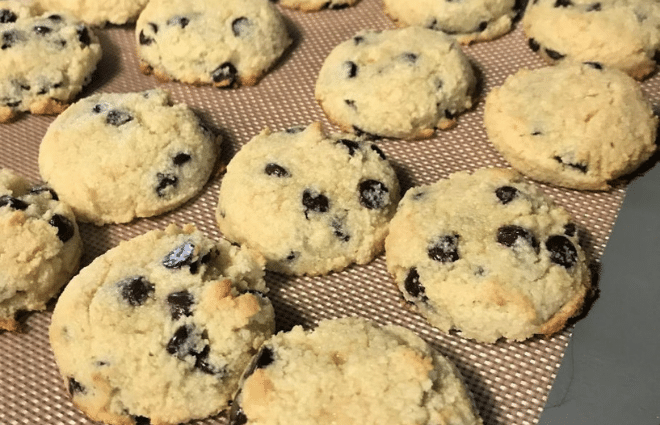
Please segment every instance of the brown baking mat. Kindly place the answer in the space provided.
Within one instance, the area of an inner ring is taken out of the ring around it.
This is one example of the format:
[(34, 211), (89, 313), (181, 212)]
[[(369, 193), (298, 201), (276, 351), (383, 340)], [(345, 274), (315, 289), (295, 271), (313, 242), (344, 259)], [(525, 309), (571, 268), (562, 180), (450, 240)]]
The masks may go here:
[[(358, 315), (383, 323), (397, 324), (411, 329), (456, 363), (463, 374), (486, 424), (532, 424), (537, 422), (570, 335), (568, 329), (549, 339), (534, 338), (523, 343), (481, 344), (441, 333), (428, 325), (420, 316), (405, 309), (381, 255), (369, 265), (351, 267), (345, 271), (318, 278), (294, 278), (268, 273), (267, 278), (276, 311), (279, 329), (288, 329), (294, 325), (313, 326), (319, 319)], [(333, 47), (361, 29), (386, 29), (394, 26), (383, 13), (380, 0), (362, 0), (356, 7), (308, 14), (282, 9), (297, 42), (273, 70), (257, 86), (230, 90), (188, 86), (176, 83), (160, 84), (151, 77), (141, 75), (138, 70), (132, 26), (106, 28), (98, 31), (103, 44), (104, 56), (91, 86), (83, 93), (136, 91), (160, 86), (170, 91), (175, 100), (189, 104), (224, 135), (222, 162), (226, 163), (240, 147), (267, 125), (276, 131), (320, 119), (328, 130), (336, 130), (325, 118), (313, 95), (316, 76), (324, 59)], [(483, 78), (482, 96), (476, 109), (460, 116), (458, 126), (431, 139), (411, 142), (386, 140), (377, 142), (395, 165), (404, 188), (433, 182), (455, 171), (508, 165), (487, 141), (482, 123), (483, 95), (521, 67), (539, 67), (544, 65), (529, 49), (521, 30), (517, 30), (498, 40), (469, 46), (464, 50), (473, 59)], [(25, 315), (25, 334), (0, 333), (0, 424), (92, 424), (72, 406), (63, 388), (50, 350), (47, 335), (51, 311)], [(213, 213), (222, 176), (217, 175), (207, 184), (202, 193), (177, 210), (157, 218), (137, 220), (129, 224), (98, 227), (86, 224), (80, 225), (85, 244), (84, 265), (118, 243), (154, 228), (163, 228), (169, 223), (194, 223), (211, 237), (220, 238)], [(595, 262), (602, 254), (625, 193), (625, 187), (606, 193), (593, 193), (564, 190), (541, 185), (542, 189), (571, 212), (585, 234), (585, 246)], [(35, 181), (39, 179), (37, 160), (39, 143), (53, 117), (24, 116), (16, 122), (0, 126), (0, 166), (10, 168)], [(660, 77), (654, 76), (641, 84), (655, 104), (660, 98)], [(194, 422), (198, 424), (225, 424), (223, 417)]]

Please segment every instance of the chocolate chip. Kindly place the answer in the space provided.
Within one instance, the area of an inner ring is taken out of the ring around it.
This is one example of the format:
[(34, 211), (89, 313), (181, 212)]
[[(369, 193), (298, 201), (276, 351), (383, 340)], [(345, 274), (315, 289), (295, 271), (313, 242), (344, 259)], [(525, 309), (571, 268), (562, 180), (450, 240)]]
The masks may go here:
[(39, 195), (46, 192), (50, 194), (51, 199), (56, 201), (60, 199), (59, 198), (57, 194), (52, 188), (46, 186), (40, 185), (42, 186), (36, 186), (32, 188), (31, 189), (29, 193), (33, 195)]
[(483, 32), (488, 26), (488, 22), (486, 21), (481, 21), (476, 30), (478, 32)]
[(334, 235), (341, 240), (347, 243), (350, 239), (350, 235), (348, 235), (343, 227), (343, 223), (340, 221), (335, 219), (331, 223), (331, 225), (334, 230)]
[(169, 25), (179, 25), (182, 29), (186, 27), (189, 23), (190, 21), (187, 17), (177, 16), (176, 16), (171, 18), (167, 21), (168, 26)]
[(179, 269), (184, 266), (189, 266), (194, 263), (195, 249), (195, 243), (188, 241), (177, 247), (170, 252), (163, 258), (162, 263), (163, 266), (169, 269)]
[(76, 394), (82, 394), (86, 393), (86, 390), (84, 386), (72, 377), (68, 377), (68, 390), (70, 395), (73, 396)]
[(237, 37), (242, 37), (248, 34), (250, 30), (251, 22), (248, 18), (244, 17), (239, 17), (232, 22), (232, 28), (233, 34)]
[(402, 56), (401, 56), (404, 61), (412, 64), (415, 63), (418, 58), (418, 55), (415, 54), (410, 52), (405, 52), (407, 53), (403, 53)]
[(116, 126), (120, 126), (125, 124), (133, 120), (133, 116), (127, 112), (115, 109), (110, 111), (109, 111), (106, 117), (106, 123), (110, 125)]
[(321, 9), (325, 9), (338, 10), (347, 8), (349, 5), (346, 3), (332, 4), (332, 2), (328, 0), (321, 8)]
[(341, 144), (347, 148), (349, 152), (349, 155), (352, 156), (356, 153), (355, 152), (359, 150), (359, 143), (356, 142), (352, 140), (346, 139), (339, 139), (336, 143)]
[(181, 317), (184, 316), (188, 317), (192, 315), (192, 311), (191, 308), (194, 303), (194, 297), (189, 291), (183, 290), (176, 292), (170, 293), (167, 297), (167, 301), (170, 307), (170, 311), (172, 320), (177, 320)]
[(135, 425), (151, 425), (151, 422), (149, 418), (148, 417), (140, 416), (132, 416), (133, 419), (135, 423)]
[(167, 344), (166, 349), (169, 354), (174, 355), (179, 358), (183, 358), (189, 354), (189, 347), (192, 343), (188, 340), (193, 336), (191, 334), (192, 326), (185, 325), (178, 328), (170, 339)]
[(353, 62), (351, 61), (347, 61), (343, 63), (343, 67), (345, 71), (347, 78), (352, 78), (356, 77), (358, 70), (358, 66)]
[(329, 207), (329, 199), (325, 195), (312, 192), (312, 191), (308, 189), (303, 192), (302, 197), (302, 203), (305, 208), (304, 213), (306, 218), (309, 219), (309, 212), (324, 213), (328, 211)]
[(597, 62), (584, 62), (584, 64), (589, 66), (593, 68), (598, 70), (602, 70), (603, 68), (602, 64), (601, 64)]
[(499, 228), (497, 232), (497, 242), (507, 247), (512, 248), (520, 242), (518, 241), (524, 242), (531, 246), (537, 254), (539, 251), (539, 243), (531, 232), (517, 225), (504, 225)]
[(531, 38), (528, 39), (528, 44), (531, 50), (535, 52), (538, 52), (540, 49), (540, 45), (535, 39)]
[(101, 111), (105, 110), (105, 106), (101, 104), (97, 104), (92, 108), (92, 112), (97, 114), (103, 112)]
[(353, 109), (357, 110), (357, 108), (355, 104), (355, 100), (349, 99), (345, 99), (344, 101), (346, 105), (352, 108)]
[(444, 114), (446, 119), (453, 120), (455, 117), (455, 113), (454, 113), (447, 109), (445, 109)]
[(596, 11), (600, 11), (602, 10), (601, 5), (601, 3), (597, 2), (598, 3), (594, 3), (588, 6), (587, 6), (586, 10), (587, 12)]
[(577, 226), (573, 223), (567, 223), (564, 227), (564, 234), (567, 236), (572, 237), (576, 235), (577, 231)]
[[(248, 421), (248, 419), (244, 412), (242, 408), (236, 400), (238, 399), (238, 393), (236, 399), (232, 404), (229, 414), (229, 425), (245, 425)], [(239, 392), (240, 395), (240, 389)]]
[(503, 186), (496, 189), (495, 193), (497, 197), (503, 204), (507, 204), (513, 200), (518, 196), (519, 192), (515, 187), (509, 186)]
[(38, 25), (34, 27), (33, 26), (33, 31), (37, 34), (42, 35), (46, 35), (52, 32), (52, 28), (48, 27), (49, 26)]
[(374, 140), (382, 138), (376, 134), (368, 132), (355, 125), (352, 126), (354, 132), (358, 137), (362, 137), (368, 140)]
[(550, 254), (550, 260), (554, 263), (568, 269), (576, 263), (578, 258), (578, 254), (576, 249), (569, 239), (562, 235), (553, 235), (548, 238), (545, 244)]
[(370, 148), (374, 151), (379, 155), (381, 159), (385, 160), (387, 159), (385, 154), (384, 153), (377, 145), (371, 143)]
[(141, 45), (145, 45), (147, 46), (152, 44), (155, 40), (152, 38), (145, 35), (144, 30), (141, 30), (139, 34), (139, 44)]
[(436, 261), (444, 263), (453, 262), (457, 261), (460, 257), (458, 249), (459, 235), (457, 234), (453, 234), (451, 235), (444, 235), (439, 237), (434, 243), (430, 245), (427, 251), (429, 258)]
[(8, 9), (3, 9), (1, 10), (0, 11), (0, 23), (12, 23), (16, 21), (17, 19), (17, 15), (10, 10)]
[(88, 46), (92, 43), (91, 37), (89, 31), (87, 27), (83, 25), (79, 25), (76, 30), (78, 39), (80, 43), (84, 46)]
[(581, 172), (586, 174), (588, 170), (588, 168), (587, 164), (579, 163), (573, 163), (564, 161), (560, 156), (554, 156), (553, 159), (554, 159), (561, 164), (564, 164)]
[(19, 34), (17, 31), (13, 30), (8, 30), (10, 31), (5, 31), (2, 35), (2, 44), (1, 49), (4, 50), (11, 47), (19, 41)]
[(61, 16), (62, 15), (55, 14), (51, 14), (53, 15), (50, 15), (46, 18), (54, 22), (60, 22), (63, 20)]
[(554, 50), (547, 48), (544, 49), (548, 57), (549, 57), (554, 60), (559, 60), (565, 57), (565, 55), (558, 52)]
[(222, 64), (212, 72), (212, 78), (216, 86), (222, 88), (230, 88), (234, 86), (237, 82), (237, 70), (234, 65), (229, 62), (226, 62)]
[(290, 177), (290, 175), (288, 171), (283, 167), (277, 164), (273, 163), (268, 163), (265, 167), (265, 173), (270, 176), (280, 177), (278, 178)]
[(200, 353), (192, 353), (195, 357), (195, 363), (194, 367), (204, 373), (211, 375), (217, 375), (225, 372), (223, 369), (219, 368), (212, 364), (208, 361), (208, 357), (210, 352), (210, 346), (206, 345)]
[(156, 192), (159, 197), (165, 197), (165, 190), (169, 187), (176, 187), (178, 184), (178, 179), (175, 175), (161, 173), (157, 173), (157, 177), (158, 183), (155, 189)]
[(142, 276), (133, 276), (125, 279), (117, 283), (117, 284), (121, 290), (121, 295), (130, 305), (135, 307), (143, 305), (147, 300), (155, 291), (155, 286)]
[(365, 40), (366, 39), (362, 36), (356, 36), (352, 38), (354, 39), (353, 40), (355, 45), (358, 45), (364, 42)]
[(190, 161), (192, 156), (186, 153), (179, 153), (173, 157), (173, 164), (176, 166), (180, 166)]
[(17, 198), (13, 197), (9, 195), (0, 196), (0, 208), (6, 206), (12, 209), (17, 210), (25, 210), (28, 208), (29, 204)]
[(554, 7), (568, 7), (573, 5), (572, 1), (570, 0), (556, 0), (554, 4)]
[(359, 201), (362, 206), (368, 209), (380, 209), (387, 205), (389, 200), (388, 196), (389, 190), (383, 183), (375, 180), (369, 179), (359, 183), (358, 187), (359, 195)]
[(256, 359), (256, 369), (264, 368), (268, 366), (274, 362), (274, 354), (271, 348), (265, 346), (261, 348), (261, 349)]
[(544, 134), (540, 131), (536, 130), (532, 132), (531, 135), (534, 136), (538, 136)]
[(151, 28), (155, 35), (158, 31), (158, 25), (154, 23), (150, 23), (152, 22), (148, 23), (148, 24)]
[(415, 298), (419, 298), (423, 301), (429, 300), (425, 293), (425, 287), (420, 283), (419, 279), (419, 275), (416, 268), (412, 267), (409, 271), (404, 282), (404, 288), (408, 294)]
[(72, 222), (67, 218), (59, 214), (54, 214), (49, 221), (49, 224), (57, 229), (57, 235), (60, 240), (65, 243), (72, 238), (75, 234), (75, 228)]
[(286, 261), (290, 262), (294, 260), (298, 257), (299, 254), (295, 252), (291, 251), (285, 258)]

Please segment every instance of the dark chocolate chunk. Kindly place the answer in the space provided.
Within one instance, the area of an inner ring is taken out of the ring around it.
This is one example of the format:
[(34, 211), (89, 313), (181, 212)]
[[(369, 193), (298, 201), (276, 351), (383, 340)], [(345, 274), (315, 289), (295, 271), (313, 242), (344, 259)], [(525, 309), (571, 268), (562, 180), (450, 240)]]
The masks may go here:
[(89, 46), (92, 42), (90, 34), (88, 28), (84, 25), (79, 25), (76, 30), (79, 42), (84, 46)]
[(410, 52), (405, 52), (407, 53), (403, 53), (401, 57), (402, 57), (404, 61), (412, 64), (415, 63), (418, 58), (418, 55)]
[(52, 28), (42, 25), (38, 25), (34, 27), (33, 26), (33, 31), (37, 34), (42, 35), (46, 35), (52, 32)]
[(355, 45), (358, 45), (364, 42), (365, 38), (362, 36), (355, 36), (353, 39)]
[(571, 267), (577, 262), (578, 256), (577, 250), (571, 241), (566, 237), (562, 235), (553, 235), (546, 240), (545, 244), (550, 254), (550, 260), (554, 263), (562, 266), (567, 269)]
[(176, 187), (178, 184), (178, 179), (175, 175), (161, 173), (157, 173), (158, 184), (155, 189), (158, 196), (161, 197), (165, 197), (165, 190), (169, 187)]
[(597, 2), (587, 6), (586, 11), (588, 12), (597, 11), (601, 11), (602, 9), (601, 3)]
[(86, 388), (80, 383), (72, 377), (68, 377), (68, 390), (70, 395), (73, 396), (76, 394), (83, 394), (86, 392)]
[(558, 162), (561, 164), (564, 164), (581, 172), (586, 174), (588, 170), (588, 168), (587, 164), (579, 163), (572, 163), (564, 161), (560, 156), (554, 156), (553, 158)]
[(385, 160), (387, 159), (385, 154), (384, 153), (377, 145), (371, 143), (370, 148), (373, 150), (381, 157), (381, 159)]
[(602, 70), (603, 68), (602, 64), (598, 63), (599, 62), (595, 62), (589, 61), (591, 62), (584, 62), (584, 64), (589, 66), (593, 68), (598, 70)]
[(171, 18), (167, 21), (167, 24), (173, 26), (173, 25), (177, 25), (181, 27), (182, 29), (186, 27), (190, 22), (190, 20), (186, 17), (180, 16), (176, 16)]
[(346, 61), (343, 65), (344, 69), (346, 70), (346, 74), (347, 78), (352, 78), (356, 77), (358, 71), (358, 67), (354, 62), (350, 61)]
[(264, 368), (268, 366), (274, 362), (274, 354), (272, 348), (265, 346), (263, 346), (258, 354), (256, 358), (255, 368), (258, 369)]
[(101, 104), (97, 104), (92, 108), (92, 112), (97, 114), (103, 112), (101, 111), (105, 110), (105, 106)]
[(141, 30), (139, 34), (139, 44), (142, 45), (146, 45), (146, 46), (150, 45), (155, 41), (153, 38), (149, 37), (144, 34), (144, 30)]
[(341, 144), (347, 148), (349, 152), (349, 155), (352, 156), (356, 153), (355, 152), (359, 150), (359, 143), (356, 142), (352, 140), (346, 139), (339, 139), (336, 143)]
[(56, 192), (51, 188), (43, 185), (32, 187), (29, 193), (33, 195), (39, 195), (46, 192), (50, 194), (51, 199), (56, 201), (60, 199), (59, 198)]
[(549, 57), (554, 60), (559, 60), (565, 57), (565, 55), (558, 52), (554, 50), (547, 48), (544, 49), (548, 57)]
[(305, 208), (304, 213), (306, 218), (309, 219), (309, 212), (324, 213), (328, 211), (329, 207), (329, 199), (324, 195), (315, 193), (308, 189), (303, 192), (302, 197), (302, 203)]
[(148, 417), (140, 416), (132, 416), (133, 421), (134, 419), (135, 425), (151, 425), (151, 422), (149, 418)]
[(0, 196), (0, 208), (6, 206), (12, 209), (17, 210), (25, 210), (28, 208), (29, 204), (17, 198), (13, 197), (9, 195)]
[(251, 22), (248, 18), (244, 17), (239, 17), (232, 22), (232, 28), (233, 34), (237, 37), (242, 37), (248, 34), (250, 30)]
[(173, 164), (176, 166), (180, 166), (190, 161), (191, 159), (191, 155), (186, 153), (181, 152), (183, 153), (179, 153), (173, 157)]
[(371, 179), (359, 183), (358, 187), (359, 195), (359, 201), (362, 206), (369, 209), (380, 209), (387, 205), (389, 200), (388, 194), (389, 192), (388, 188), (381, 182)]
[(357, 110), (357, 106), (355, 104), (355, 100), (349, 99), (345, 99), (344, 101), (346, 105), (352, 108)]
[(488, 22), (486, 21), (481, 21), (476, 30), (478, 32), (483, 32), (488, 26)]
[(573, 223), (567, 223), (564, 227), (564, 234), (567, 236), (572, 237), (576, 235), (577, 231), (577, 226)]
[(444, 263), (453, 262), (457, 261), (460, 257), (458, 248), (459, 236), (458, 234), (453, 234), (451, 235), (444, 235), (439, 237), (433, 244), (428, 247), (427, 253), (430, 258), (436, 261)]
[(75, 234), (75, 228), (72, 222), (67, 218), (59, 214), (54, 214), (49, 221), (49, 224), (57, 229), (57, 235), (60, 240), (65, 243), (72, 238)]
[(452, 120), (455, 118), (455, 113), (454, 113), (447, 109), (445, 109), (444, 114), (447, 119)]
[(62, 19), (61, 15), (57, 14), (54, 14), (50, 15), (46, 18), (54, 22), (61, 22), (62, 20)]
[(539, 244), (534, 235), (528, 230), (516, 225), (504, 225), (499, 228), (497, 232), (497, 242), (507, 247), (513, 247), (520, 241), (526, 242), (529, 245), (538, 253), (539, 251)]
[(298, 257), (299, 254), (295, 252), (291, 251), (287, 256), (285, 259), (285, 260), (290, 262), (294, 260)]
[(5, 31), (2, 35), (2, 44), (1, 49), (4, 50), (11, 47), (19, 41), (19, 34), (17, 31), (13, 30), (8, 30), (10, 31)]
[(528, 39), (528, 44), (531, 50), (535, 52), (538, 52), (540, 49), (540, 45), (535, 39), (531, 38)]
[(192, 326), (185, 325), (178, 328), (170, 339), (167, 344), (166, 349), (169, 354), (174, 355), (179, 358), (182, 358), (189, 354), (188, 346), (190, 345), (189, 340), (192, 336)]
[(496, 189), (495, 193), (497, 197), (503, 204), (507, 204), (513, 200), (518, 196), (519, 192), (515, 187), (509, 186), (503, 186)]
[(374, 140), (382, 138), (376, 134), (368, 132), (355, 125), (352, 126), (354, 132), (357, 136), (362, 137), (368, 140)]
[(177, 247), (170, 252), (163, 258), (162, 262), (163, 266), (169, 269), (179, 269), (184, 266), (188, 265), (189, 266), (194, 263), (195, 251), (195, 244), (189, 241)]
[(133, 116), (125, 111), (115, 109), (110, 111), (109, 111), (106, 117), (106, 123), (110, 125), (116, 126), (120, 126), (125, 124), (133, 120)]
[(10, 10), (8, 9), (3, 9), (1, 10), (0, 11), (0, 23), (12, 23), (16, 21), (17, 19), (17, 15)]
[(172, 320), (177, 320), (181, 317), (184, 316), (188, 317), (192, 315), (192, 310), (191, 308), (194, 303), (194, 297), (189, 291), (183, 290), (182, 291), (174, 292), (167, 296), (167, 301), (170, 307), (170, 311)]
[(531, 135), (536, 136), (544, 134), (541, 132), (542, 131), (536, 130), (532, 132)]
[(153, 23), (148, 23), (148, 24), (152, 29), (154, 33), (157, 33), (158, 32), (158, 28), (157, 24)]
[(423, 301), (426, 301), (428, 299), (425, 293), (425, 287), (420, 283), (418, 271), (413, 266), (409, 271), (404, 282), (404, 288), (408, 294), (415, 298), (419, 298)]
[(212, 375), (224, 374), (224, 370), (214, 365), (209, 362), (208, 358), (210, 351), (210, 345), (205, 345), (203, 349), (200, 353), (192, 353), (195, 357), (195, 363), (194, 367), (202, 372), (207, 374)]
[(222, 88), (231, 88), (237, 84), (237, 70), (234, 65), (229, 62), (226, 62), (222, 64), (212, 72), (212, 78), (216, 86)]
[(132, 276), (134, 277), (129, 277), (117, 283), (121, 290), (121, 296), (131, 305), (135, 307), (143, 305), (147, 300), (155, 291), (155, 286), (144, 277), (142, 276)]
[(265, 167), (265, 173), (270, 176), (280, 177), (278, 178), (290, 177), (290, 173), (283, 167), (277, 164), (273, 163), (268, 163)]
[(244, 412), (242, 408), (237, 401), (238, 397), (238, 394), (240, 394), (240, 389), (236, 398), (232, 404), (230, 409), (228, 421), (230, 425), (245, 425), (248, 421), (248, 419)]
[(343, 223), (336, 219), (331, 222), (331, 225), (334, 230), (334, 235), (341, 240), (347, 243), (350, 239), (350, 235), (348, 235), (343, 227)]
[(556, 0), (554, 4), (554, 7), (568, 7), (573, 5), (572, 1), (570, 0)]

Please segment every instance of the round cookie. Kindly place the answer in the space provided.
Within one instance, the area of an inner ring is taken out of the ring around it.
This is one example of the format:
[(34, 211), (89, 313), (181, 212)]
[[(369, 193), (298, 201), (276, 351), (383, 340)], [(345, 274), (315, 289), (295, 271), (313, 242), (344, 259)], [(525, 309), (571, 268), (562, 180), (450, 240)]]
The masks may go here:
[(325, 135), (318, 121), (305, 128), (301, 127), (279, 132), (263, 131), (243, 147), (230, 162), (221, 185), (216, 216), (220, 230), (227, 239), (251, 247), (266, 257), (268, 269), (292, 275), (319, 275), (343, 269), (352, 263), (364, 264), (370, 261), (382, 250), (389, 220), (394, 214), (399, 197), (399, 186), (395, 172), (376, 145), (351, 139), (343, 135)]
[(532, 178), (543, 182), (576, 189), (609, 190), (614, 180), (631, 172), (651, 156), (656, 149), (655, 139), (658, 120), (637, 82), (621, 71), (592, 63), (581, 64), (566, 63), (533, 71), (521, 70), (509, 77), (501, 87), (495, 88), (487, 95), (484, 116), (484, 123), (490, 140), (514, 168)]
[(513, 22), (519, 11), (516, 0), (476, 0), (454, 1), (421, 0), (416, 1), (398, 0), (383, 0), (385, 13), (399, 26), (420, 26), (441, 31), (452, 36), (462, 44), (491, 40), (505, 34), (511, 30)]
[(660, 2), (646, 0), (532, 0), (528, 4), (523, 20), (523, 28), (528, 40), (530, 48), (551, 64), (566, 59), (581, 62), (595, 62), (622, 70), (637, 79), (642, 79), (651, 73), (656, 67), (656, 62), (660, 48)]
[(377, 137), (408, 138), (424, 138), (432, 136), (436, 128), (447, 129), (455, 124), (457, 115), (472, 106), (476, 82), (471, 63), (458, 45), (447, 36), (439, 32), (419, 27), (408, 27), (396, 30), (374, 31), (362, 31), (352, 38), (336, 46), (324, 61), (316, 83), (315, 94), (317, 100), (330, 120), (341, 127), (343, 131)]
[(550, 335), (562, 329), (567, 319), (578, 313), (590, 288), (590, 278), (584, 254), (579, 244), (577, 227), (563, 208), (556, 206), (536, 188), (523, 180), (521, 175), (510, 169), (481, 169), (472, 174), (458, 172), (433, 184), (410, 189), (402, 199), (397, 212), (390, 225), (390, 233), (386, 240), (386, 265), (406, 300), (434, 326), (445, 332), (455, 329), (464, 337), (490, 343), (502, 337), (513, 340), (524, 340), (536, 334)]
[(99, 26), (103, 26), (108, 23), (120, 25), (135, 21), (141, 11), (149, 1), (147, 0), (114, 0), (110, 1), (88, 0), (34, 0), (37, 7), (42, 10), (46, 11), (55, 10), (64, 10), (90, 25)]
[(168, 92), (157, 89), (138, 93), (97, 94), (78, 101), (57, 118), (50, 126), (40, 146), (39, 163), (41, 175), (73, 209), (79, 220), (98, 224), (127, 222), (136, 217), (148, 217), (171, 210), (186, 201), (199, 192), (210, 176), (219, 148), (216, 137), (204, 127), (192, 110), (183, 104), (172, 104)]
[(217, 414), (226, 408), (237, 388), (239, 377), (259, 347), (274, 331), (274, 313), (270, 301), (258, 291), (265, 291), (263, 260), (250, 251), (233, 246), (225, 241), (213, 242), (191, 226), (181, 228), (171, 225), (165, 230), (155, 230), (122, 243), (96, 259), (73, 279), (62, 294), (53, 312), (50, 333), (51, 346), (65, 386), (75, 405), (91, 418), (109, 424), (176, 424)]
[(12, 1), (0, 1), (0, 30), (1, 36), (0, 65), (0, 123), (10, 121), (23, 112), (30, 112), (34, 114), (57, 114), (63, 111), (71, 100), (76, 96), (89, 81), (102, 55), (100, 43), (95, 34), (83, 24), (66, 14), (60, 13), (51, 13), (38, 16), (24, 2)]
[(202, 0), (193, 2), (185, 0), (152, 0), (141, 14), (136, 25), (136, 37), (141, 71), (146, 74), (154, 73), (160, 81), (176, 80), (191, 84), (210, 84), (222, 88), (232, 88), (242, 85), (255, 85), (259, 80), (273, 65), (292, 42), (282, 16), (274, 5), (268, 0)]
[(60, 290), (78, 270), (82, 249), (82, 242), (73, 213), (69, 207), (59, 201), (55, 191), (44, 186), (32, 186), (26, 180), (7, 169), (0, 169), (0, 251), (0, 329), (15, 331), (20, 327), (15, 318), (16, 312), (25, 311), (44, 310), (48, 301), (57, 294)]
[(279, 4), (287, 8), (308, 12), (312, 12), (326, 9), (330, 9), (334, 10), (346, 8), (352, 6), (357, 3), (358, 0), (279, 0)]
[(412, 332), (402, 327), (391, 325), (381, 327), (360, 317), (321, 321), (314, 330), (305, 332), (299, 325), (285, 333), (278, 333), (264, 344), (241, 380), (241, 387), (231, 407), (229, 425), (248, 424), (278, 425), (283, 424), (311, 425), (322, 424), (365, 424), (429, 425), (436, 424), (471, 425), (483, 424), (457, 370), (451, 363)]

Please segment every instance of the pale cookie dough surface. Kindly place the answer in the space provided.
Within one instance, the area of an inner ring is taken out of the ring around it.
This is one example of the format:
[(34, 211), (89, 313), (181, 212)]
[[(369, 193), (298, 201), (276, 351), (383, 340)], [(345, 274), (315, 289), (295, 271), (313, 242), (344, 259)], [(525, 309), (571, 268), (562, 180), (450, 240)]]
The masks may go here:
[(373, 137), (411, 138), (424, 138), (432, 136), (436, 128), (447, 129), (456, 123), (456, 116), (472, 106), (476, 80), (471, 63), (456, 43), (443, 33), (419, 27), (408, 27), (402, 29), (378, 31), (363, 31), (335, 47), (324, 61), (316, 83), (315, 96), (329, 119), (341, 127), (343, 131), (369, 135)]
[(136, 217), (148, 217), (171, 210), (189, 199), (201, 190), (211, 174), (219, 148), (217, 139), (200, 121), (193, 111), (183, 104), (173, 104), (167, 92), (157, 89), (138, 93), (98, 94), (78, 101), (57, 118), (50, 126), (40, 146), (39, 167), (42, 176), (73, 209), (79, 220), (98, 224), (127, 222)]
[(642, 79), (651, 73), (656, 67), (656, 62), (660, 48), (660, 3), (656, 0), (532, 0), (528, 4), (523, 20), (523, 28), (528, 40), (530, 48), (551, 64), (565, 59), (581, 62), (589, 61), (620, 69), (637, 79)]
[(32, 186), (28, 181), (7, 169), (0, 169), (0, 260), (0, 329), (16, 331), (19, 325), (15, 319), (16, 312), (42, 310), (46, 308), (46, 303), (57, 294), (60, 290), (78, 270), (82, 249), (82, 243), (74, 215), (70, 208), (58, 200), (56, 193), (44, 186)]
[(379, 326), (362, 318), (344, 318), (335, 320), (323, 320), (313, 331), (304, 331), (299, 325), (286, 333), (279, 333), (264, 344), (241, 380), (241, 388), (232, 406), (229, 424), (272, 425), (296, 424), (301, 425), (357, 424), (366, 425), (392, 424), (403, 425), (433, 425), (437, 424), (474, 425), (482, 423), (458, 372), (452, 364), (412, 332), (399, 326)]
[(523, 69), (507, 79), (501, 87), (494, 88), (487, 96), (484, 117), (484, 123), (490, 140), (514, 168), (532, 178), (544, 182), (575, 189), (608, 190), (614, 180), (631, 172), (656, 151), (655, 139), (658, 120), (654, 114), (651, 103), (645, 98), (637, 82), (621, 71), (594, 63), (579, 64), (566, 63), (531, 71)]
[(264, 255), (269, 269), (287, 274), (302, 275), (318, 275), (340, 270), (353, 263), (364, 264), (372, 260), (382, 250), (389, 220), (394, 214), (399, 197), (399, 185), (395, 172), (376, 144), (356, 140), (348, 135), (326, 135), (318, 122), (305, 128), (301, 127), (279, 132), (263, 131), (244, 146), (230, 162), (221, 184), (216, 216), (220, 230), (227, 239), (253, 248)]
[(124, 242), (97, 258), (71, 281), (61, 296), (53, 313), (50, 329), (50, 342), (65, 386), (75, 405), (91, 418), (109, 424), (176, 424), (216, 414), (225, 409), (237, 388), (239, 377), (259, 347), (274, 331), (274, 313), (271, 303), (261, 292), (266, 290), (263, 278), (263, 259), (251, 252), (231, 245), (225, 241), (214, 242), (189, 225), (181, 229), (171, 224), (165, 231), (155, 230)]
[(148, 0), (113, 0), (109, 1), (93, 0), (34, 0), (38, 8), (45, 11), (62, 10), (66, 11), (88, 24), (96, 26), (105, 26), (107, 23), (119, 25), (135, 21), (142, 10), (148, 2)]
[(312, 12), (327, 9), (337, 10), (352, 6), (358, 2), (358, 0), (279, 0), (279, 4), (284, 7), (308, 12)]
[(413, 1), (405, 0), (383, 0), (385, 13), (400, 26), (406, 26), (415, 25), (441, 31), (454, 37), (462, 44), (469, 44), (474, 42), (491, 40), (505, 34), (511, 30), (514, 19), (518, 13), (518, 8), (515, 0), (474, 0), (452, 1), (422, 0)]
[(462, 336), (484, 342), (493, 342), (502, 337), (513, 340), (524, 340), (536, 334), (548, 335), (562, 329), (567, 319), (579, 311), (591, 284), (584, 253), (579, 245), (577, 227), (563, 208), (556, 206), (536, 188), (523, 180), (520, 174), (508, 169), (482, 169), (470, 174), (461, 171), (433, 184), (410, 189), (403, 198), (390, 226), (390, 233), (386, 241), (386, 257), (387, 267), (406, 300), (434, 326), (443, 331), (458, 330)]
[(224, 88), (233, 88), (242, 85), (254, 85), (274, 64), (292, 42), (284, 20), (277, 8), (268, 0), (203, 0), (199, 1), (175, 0), (152, 0), (139, 17), (136, 26), (136, 40), (142, 73), (154, 73), (159, 80), (176, 80), (191, 84), (209, 84)]
[(0, 1), (0, 32), (1, 36), (0, 63), (0, 123), (10, 121), (23, 112), (30, 112), (36, 114), (57, 114), (63, 111), (73, 99), (91, 79), (102, 54), (99, 40), (89, 28), (71, 16), (64, 13), (54, 12), (38, 16), (24, 3), (16, 1)]

